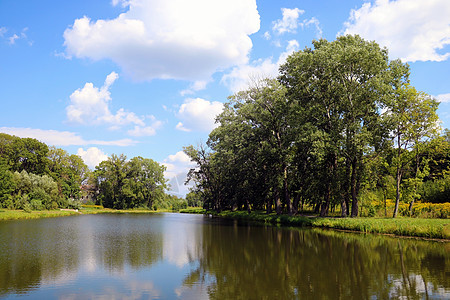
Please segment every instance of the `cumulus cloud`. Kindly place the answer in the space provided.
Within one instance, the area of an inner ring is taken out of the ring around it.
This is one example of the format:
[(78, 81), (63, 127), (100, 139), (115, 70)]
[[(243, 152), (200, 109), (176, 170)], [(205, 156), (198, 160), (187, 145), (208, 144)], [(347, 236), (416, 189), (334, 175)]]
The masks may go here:
[(6, 127), (0, 127), (0, 132), (5, 133), (23, 138), (34, 138), (49, 145), (60, 146), (66, 146), (97, 145), (120, 146), (131, 146), (137, 144), (137, 142), (133, 140), (129, 139), (123, 139), (110, 141), (98, 140), (86, 140), (77, 134), (72, 132), (67, 131), (47, 130), (28, 128)]
[(127, 1), (113, 0), (112, 4), (126, 6), (128, 10), (112, 20), (92, 20), (85, 16), (74, 21), (73, 25), (64, 31), (64, 45), (68, 55), (80, 58), (88, 58), (93, 60), (110, 59), (119, 65), (130, 76), (138, 80), (150, 80), (156, 78), (171, 79), (206, 80), (216, 71), (247, 62), (249, 53), (252, 47), (252, 42), (249, 35), (259, 31), (260, 21), (255, 0), (133, 0)]
[(450, 10), (450, 1), (446, 0), (423, 1), (419, 0), (399, 0), (395, 1), (383, 0), (378, 0), (373, 3), (368, 2), (364, 3), (361, 8), (352, 10), (349, 19), (344, 25), (344, 30), (339, 34), (358, 34), (367, 39), (377, 41), (380, 45), (385, 46), (389, 49), (392, 58), (400, 58), (404, 61), (408, 62), (423, 61), (441, 61), (445, 60), (450, 56), (450, 52), (442, 53), (440, 52), (444, 47), (450, 44), (450, 24), (449, 20)]
[(80, 156), (89, 168), (93, 169), (103, 161), (108, 159), (108, 155), (106, 155), (103, 151), (96, 147), (91, 147), (85, 150), (83, 148), (79, 148), (76, 155)]
[(282, 19), (277, 20), (273, 22), (273, 25), (272, 30), (278, 34), (291, 33), (295, 33), (297, 28), (298, 28), (299, 24), (298, 20), (300, 16), (301, 15), (305, 13), (305, 11), (297, 8), (292, 9), (286, 8), (282, 8)]
[(272, 77), (278, 76), (278, 72), (279, 66), (285, 63), (288, 56), (299, 49), (299, 43), (295, 40), (290, 40), (284, 52), (281, 53), (277, 61), (273, 61), (273, 58), (261, 59), (253, 61), (251, 64), (247, 64), (235, 67), (228, 73), (222, 77), (221, 82), (233, 92), (238, 92), (247, 88), (253, 79)]
[(444, 103), (450, 103), (450, 93), (446, 93), (448, 94), (441, 94), (436, 96), (436, 98), (439, 102)]
[(128, 125), (134, 125), (134, 129), (128, 130), (128, 134), (135, 136), (147, 136), (156, 134), (156, 130), (161, 127), (162, 123), (153, 116), (148, 117), (152, 123), (150, 126), (146, 125), (146, 117), (142, 116), (138, 116), (134, 113), (121, 108), (114, 114), (110, 111), (109, 107), (112, 100), (110, 90), (111, 87), (118, 78), (117, 72), (112, 72), (107, 76), (103, 85), (101, 88), (96, 87), (91, 83), (86, 83), (84, 87), (73, 92), (70, 96), (70, 104), (66, 109), (67, 117), (70, 122), (87, 125), (96, 124), (104, 124), (109, 125), (111, 129), (115, 130)]
[(133, 124), (144, 126), (145, 124), (143, 120), (135, 114), (131, 112), (127, 112), (122, 108), (118, 110), (116, 114), (112, 114), (109, 108), (109, 103), (111, 100), (110, 88), (114, 82), (118, 79), (118, 74), (112, 71), (106, 78), (104, 84), (101, 88), (97, 88), (90, 82), (86, 83), (84, 87), (73, 92), (70, 96), (70, 104), (66, 109), (68, 120), (71, 122), (83, 124), (100, 124), (105, 123), (114, 124), (114, 126)]
[(193, 99), (187, 99), (180, 107), (176, 115), (182, 121), (177, 124), (176, 129), (184, 131), (190, 131), (194, 130), (203, 131), (209, 132), (216, 127), (215, 120), (216, 116), (222, 112), (223, 108), (223, 104), (216, 101), (212, 102), (199, 98)]

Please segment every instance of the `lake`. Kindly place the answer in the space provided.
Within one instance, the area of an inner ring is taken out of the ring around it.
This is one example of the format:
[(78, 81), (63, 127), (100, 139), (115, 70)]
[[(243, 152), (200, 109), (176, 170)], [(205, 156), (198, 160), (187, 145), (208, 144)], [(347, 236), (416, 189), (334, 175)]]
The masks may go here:
[(160, 214), (117, 214), (87, 215), (31, 220), (4, 221), (0, 223), (0, 298), (63, 299), (386, 299), (390, 298), (413, 299), (450, 299), (450, 243), (312, 229), (274, 227), (197, 215), (164, 213)]

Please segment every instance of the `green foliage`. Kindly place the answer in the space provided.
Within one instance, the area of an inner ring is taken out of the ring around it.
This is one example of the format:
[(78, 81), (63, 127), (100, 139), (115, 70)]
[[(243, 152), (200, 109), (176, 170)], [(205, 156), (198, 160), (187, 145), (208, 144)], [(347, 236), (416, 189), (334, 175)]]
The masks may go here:
[(82, 208), (82, 204), (81, 201), (76, 199), (70, 198), (67, 203), (67, 207), (71, 209), (80, 209)]
[(48, 149), (47, 145), (35, 139), (29, 138), (20, 138), (15, 136), (11, 136), (0, 132), (0, 156), (7, 161), (7, 163), (11, 171), (20, 171), (24, 170), (27, 172), (41, 175), (46, 173), (48, 169), (48, 159), (47, 157)]
[(99, 194), (96, 203), (108, 208), (123, 209), (131, 209), (141, 207), (153, 207), (154, 203), (161, 203), (165, 198), (166, 181), (164, 177), (165, 167), (150, 159), (139, 157), (135, 157), (128, 161), (124, 155), (112, 155), (108, 160), (104, 161), (97, 166), (94, 174), (95, 184), (98, 188)]
[(26, 202), (23, 206), (23, 211), (27, 213), (31, 213), (32, 209), (33, 211), (31, 204), (28, 202)]
[(157, 210), (161, 210), (180, 211), (181, 209), (185, 209), (188, 207), (188, 203), (186, 199), (180, 198), (174, 195), (170, 195), (168, 194), (163, 198), (161, 198), (156, 201), (154, 201), (152, 207), (150, 208), (156, 211)]
[(34, 210), (43, 210), (44, 208), (43, 204), (42, 206), (42, 201), (37, 199), (32, 199), (30, 202), (31, 209)]
[(67, 199), (72, 198), (81, 198), (80, 187), (87, 176), (89, 172), (87, 167), (79, 156), (73, 155), (69, 155), (66, 151), (52, 147), (49, 149), (47, 145), (31, 138), (21, 138), (0, 133), (0, 205), (14, 209), (23, 209), (29, 201), (37, 200), (41, 202), (42, 208), (49, 209), (55, 209), (59, 207), (67, 207)]
[(191, 191), (190, 191), (186, 196), (187, 205), (190, 207), (202, 207), (203, 204), (202, 200), (201, 195), (195, 192)]
[(402, 218), (395, 219), (387, 218), (314, 218), (302, 216), (291, 216), (285, 215), (267, 214), (260, 212), (255, 212), (249, 213), (240, 211), (234, 212), (228, 211), (224, 211), (219, 213), (209, 212), (219, 216), (229, 218), (249, 220), (274, 224), (279, 224), (293, 226), (307, 226), (329, 228), (357, 231), (368, 233), (372, 233), (393, 234), (401, 236), (411, 236), (441, 239), (450, 239), (450, 234), (448, 227), (448, 220), (436, 219), (424, 219)]
[(376, 215), (379, 209), (372, 204), (377, 199), (384, 204), (384, 213), (387, 212), (387, 198), (396, 198), (395, 217), (400, 201), (410, 203), (410, 215), (416, 201), (420, 200), (423, 181), (443, 176), (445, 166), (449, 165), (450, 151), (446, 151), (449, 142), (434, 142), (439, 129), (436, 111), (438, 104), (433, 98), (409, 85), (409, 66), (398, 60), (389, 61), (387, 51), (374, 42), (365, 40), (358, 36), (347, 35), (330, 42), (325, 40), (313, 41), (313, 47), (293, 53), (281, 67), (279, 78), (255, 81), (249, 88), (230, 97), (222, 113), (217, 117), (218, 127), (211, 132), (206, 145), (184, 147), (184, 151), (197, 166), (189, 171), (188, 180), (195, 181), (195, 187), (187, 199), (193, 203), (194, 197), (200, 197), (205, 209), (224, 210), (263, 210), (294, 215), (306, 205), (312, 205), (316, 213), (325, 216), (339, 207), (343, 216)]
[(69, 155), (65, 150), (53, 147), (50, 147), (48, 154), (49, 164), (49, 174), (54, 179), (58, 186), (58, 189), (65, 198), (81, 198), (80, 186), (87, 180), (90, 172), (87, 166), (79, 156), (75, 155)]
[(422, 200), (426, 202), (441, 203), (450, 202), (450, 173), (446, 173), (443, 178), (432, 181), (427, 181), (422, 184), (419, 190), (419, 193)]
[(15, 188), (15, 182), (14, 182), (12, 173), (8, 170), (7, 165), (4, 159), (0, 157), (0, 203), (5, 203), (10, 201), (11, 195)]

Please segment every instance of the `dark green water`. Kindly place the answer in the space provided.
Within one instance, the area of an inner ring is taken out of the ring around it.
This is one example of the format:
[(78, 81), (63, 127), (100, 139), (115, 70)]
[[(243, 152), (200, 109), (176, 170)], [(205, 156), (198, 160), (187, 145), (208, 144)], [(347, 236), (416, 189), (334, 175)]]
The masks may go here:
[(65, 299), (353, 299), (450, 299), (450, 243), (428, 241), (305, 229), (296, 229), (269, 227), (207, 217), (199, 215), (169, 214), (141, 215), (126, 214), (122, 215), (87, 215), (59, 218), (2, 222), (0, 226), (0, 298)]

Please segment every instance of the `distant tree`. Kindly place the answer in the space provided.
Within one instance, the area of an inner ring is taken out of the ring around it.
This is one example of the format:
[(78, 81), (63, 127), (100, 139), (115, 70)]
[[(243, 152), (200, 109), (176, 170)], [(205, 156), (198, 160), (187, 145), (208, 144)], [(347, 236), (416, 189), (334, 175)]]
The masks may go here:
[(13, 180), (13, 176), (12, 174), (8, 169), (7, 163), (6, 163), (4, 159), (0, 157), (0, 206), (5, 207), (10, 206), (10, 204), (12, 200), (12, 194), (15, 188), (15, 184)]
[(48, 154), (49, 163), (48, 167), (50, 176), (57, 182), (60, 193), (67, 198), (78, 199), (80, 198), (80, 186), (87, 180), (89, 173), (89, 169), (80, 156), (76, 155), (69, 155), (66, 150), (50, 146)]
[(165, 197), (166, 181), (164, 177), (165, 167), (150, 159), (146, 159), (141, 157), (134, 157), (129, 162), (124, 154), (118, 156), (113, 154), (108, 160), (101, 162), (94, 172), (94, 175), (99, 192), (98, 198), (98, 204), (111, 208), (122, 209), (133, 208), (143, 206), (151, 208), (154, 201), (158, 201)]

